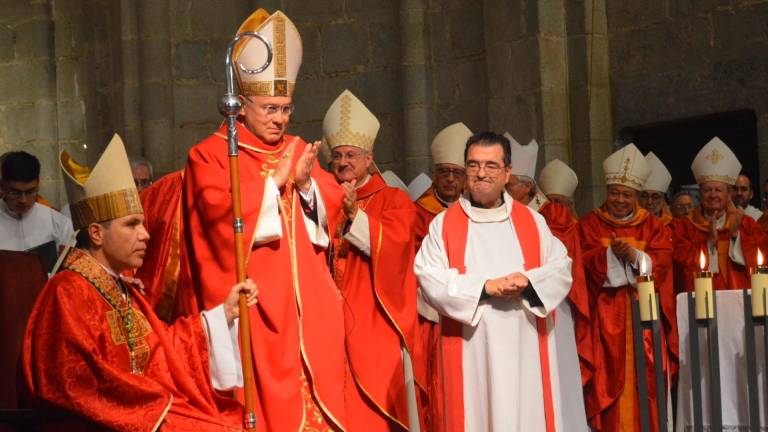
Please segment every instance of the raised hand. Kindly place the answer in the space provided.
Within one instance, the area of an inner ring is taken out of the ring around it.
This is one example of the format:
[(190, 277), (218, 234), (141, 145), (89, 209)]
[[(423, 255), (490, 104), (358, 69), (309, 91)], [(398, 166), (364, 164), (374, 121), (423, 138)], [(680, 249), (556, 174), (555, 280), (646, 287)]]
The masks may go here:
[(307, 143), (297, 163), (294, 177), (296, 186), (302, 191), (307, 192), (311, 186), (310, 175), (315, 160), (317, 156), (321, 141), (316, 141), (313, 143)]
[(732, 238), (734, 238), (738, 235), (739, 229), (745, 213), (744, 213), (743, 209), (734, 206), (730, 213), (731, 222), (730, 229), (730, 233)]
[(293, 155), (298, 142), (298, 137), (294, 137), (292, 141), (288, 145), (286, 150), (281, 157), (272, 175), (272, 177), (279, 189), (282, 189), (289, 179)]
[(358, 208), (357, 205), (357, 193), (355, 187), (357, 180), (351, 180), (351, 181), (342, 183), (341, 185), (343, 189), (345, 194), (343, 200), (343, 210), (345, 215), (349, 221), (353, 221), (357, 213)]

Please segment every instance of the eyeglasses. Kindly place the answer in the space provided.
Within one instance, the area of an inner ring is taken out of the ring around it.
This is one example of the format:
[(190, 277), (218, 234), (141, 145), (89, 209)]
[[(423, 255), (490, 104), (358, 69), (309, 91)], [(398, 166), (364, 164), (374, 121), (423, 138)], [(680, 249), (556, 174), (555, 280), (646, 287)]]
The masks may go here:
[(464, 169), (460, 168), (452, 168), (443, 167), (435, 169), (435, 172), (438, 176), (446, 178), (450, 177), (452, 175), (457, 178), (464, 177), (466, 174)]
[(337, 152), (333, 152), (331, 158), (332, 156), (332, 161), (337, 162), (343, 159), (351, 160), (355, 160), (363, 157), (365, 153), (362, 151), (355, 152), (351, 151), (346, 153)]
[(5, 195), (10, 198), (17, 199), (23, 196), (28, 197), (36, 197), (39, 191), (39, 188), (35, 188), (31, 189), (25, 190), (10, 189), (6, 191)]
[(466, 163), (466, 173), (469, 175), (476, 175), (482, 168), (488, 175), (495, 176), (502, 170), (503, 166), (496, 162), (491, 162), (481, 163), (474, 161), (470, 161)]
[(644, 191), (640, 193), (640, 199), (643, 200), (647, 200), (660, 201), (663, 199), (664, 195), (660, 193), (651, 193)]
[[(275, 116), (278, 112), (284, 116), (290, 116), (295, 110), (295, 106), (292, 104), (281, 105), (269, 104), (264, 105), (256, 105), (266, 116), (271, 117)], [(256, 104), (248, 98), (244, 99), (251, 104)]]

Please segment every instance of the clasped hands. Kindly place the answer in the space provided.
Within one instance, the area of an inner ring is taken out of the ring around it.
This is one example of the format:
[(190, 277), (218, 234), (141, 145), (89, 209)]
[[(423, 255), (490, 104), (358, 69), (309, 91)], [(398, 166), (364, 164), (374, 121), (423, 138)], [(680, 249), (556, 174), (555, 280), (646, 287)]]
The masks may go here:
[[(733, 206), (733, 208), (729, 209), (726, 214), (726, 218), (730, 217), (731, 221), (730, 228), (730, 237), (735, 239), (738, 234), (741, 223), (744, 216), (744, 211), (740, 208)], [(713, 246), (717, 244), (718, 236), (717, 221), (722, 212), (713, 212), (709, 219), (709, 224), (708, 241), (710, 246)]]
[(610, 247), (616, 257), (622, 261), (626, 263), (632, 263), (636, 262), (637, 256), (637, 252), (635, 248), (631, 246), (626, 242), (622, 240), (617, 238), (616, 234), (612, 232), (612, 236), (611, 240)]
[(528, 287), (529, 281), (527, 277), (521, 273), (517, 272), (495, 279), (490, 279), (486, 281), (483, 288), (488, 295), (496, 297), (509, 297), (516, 298), (520, 297), (523, 291)]
[[(301, 151), (302, 153), (297, 162), (294, 170), (293, 177), (296, 187), (301, 191), (305, 192), (309, 191), (311, 184), (310, 174), (321, 143), (319, 140), (312, 143), (307, 143)], [(272, 176), (278, 188), (281, 189), (287, 183), (291, 173), (291, 169), (294, 153), (300, 145), (297, 137), (294, 137), (281, 157)]]

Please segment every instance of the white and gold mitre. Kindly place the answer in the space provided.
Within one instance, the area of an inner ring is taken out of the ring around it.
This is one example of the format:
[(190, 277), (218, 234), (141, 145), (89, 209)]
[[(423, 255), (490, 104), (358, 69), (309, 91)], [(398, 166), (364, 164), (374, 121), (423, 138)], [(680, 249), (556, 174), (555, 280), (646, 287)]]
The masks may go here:
[(726, 144), (717, 137), (715, 137), (706, 144), (698, 153), (694, 159), (691, 167), (695, 180), (699, 184), (709, 181), (716, 181), (725, 183), (731, 185), (735, 184), (742, 167), (742, 166), (735, 155)]
[(438, 133), (433, 140), (431, 146), (432, 161), (434, 165), (443, 164), (452, 164), (464, 167), (464, 154), (466, 145), (468, 140), (472, 135), (472, 131), (462, 122), (457, 122), (445, 128)]
[(511, 146), (511, 159), (512, 169), (511, 173), (515, 175), (526, 176), (534, 180), (535, 174), (539, 144), (533, 139), (528, 145), (523, 146), (516, 142), (510, 142)]
[(642, 190), (644, 184), (650, 173), (650, 167), (641, 153), (634, 144), (630, 143), (612, 154), (602, 163), (605, 179), (607, 185), (615, 184), (625, 186), (637, 190)]
[(76, 162), (65, 150), (60, 153), (60, 165), (62, 170), (73, 222), (74, 229), (82, 229), (95, 222), (102, 222), (129, 215), (143, 213), (143, 211), (123, 142), (116, 133), (92, 170)]
[(651, 168), (651, 172), (644, 185), (643, 190), (657, 191), (666, 193), (671, 183), (672, 179), (670, 172), (662, 162), (653, 152), (649, 152), (645, 157), (646, 161)]
[(539, 175), (537, 182), (541, 190), (548, 195), (553, 194), (562, 195), (568, 197), (572, 197), (575, 190), (578, 184), (578, 178), (575, 172), (565, 163), (558, 159), (554, 159), (545, 165)]
[(265, 45), (261, 40), (251, 37), (243, 39), (235, 46), (232, 57), (241, 96), (292, 96), (295, 88), (296, 79), (302, 62), (303, 50), (301, 38), (298, 31), (292, 21), (279, 10), (271, 15), (263, 9), (258, 9), (243, 22), (237, 32), (239, 34), (246, 32), (257, 32), (263, 35), (271, 44), (273, 51), (272, 63), (263, 72), (255, 73), (251, 72), (263, 65), (267, 58), (267, 50)]
[(354, 146), (369, 151), (373, 151), (375, 140), (380, 127), (379, 121), (355, 95), (348, 90), (344, 90), (331, 105), (326, 114), (323, 121), (323, 145), (327, 145), (330, 150), (340, 146)]

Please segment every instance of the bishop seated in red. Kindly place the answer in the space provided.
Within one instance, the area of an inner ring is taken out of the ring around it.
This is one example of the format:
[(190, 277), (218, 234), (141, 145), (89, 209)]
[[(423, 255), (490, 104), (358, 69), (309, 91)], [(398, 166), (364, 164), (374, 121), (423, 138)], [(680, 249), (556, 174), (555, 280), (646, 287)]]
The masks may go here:
[(120, 275), (141, 266), (149, 235), (143, 225), (143, 213), (122, 142), (116, 135), (90, 175), (64, 152), (61, 158), (75, 228), (80, 230), (77, 249), (70, 251), (60, 272), (47, 283), (37, 300), (28, 322), (22, 355), (25, 396), (31, 406), (66, 411), (69, 416), (59, 424), (45, 425), (62, 430), (158, 430), (241, 430), (242, 410), (236, 401), (219, 395), (216, 390), (229, 390), (242, 385), (235, 322), (239, 292), (246, 291), (250, 306), (256, 303), (256, 289), (251, 281), (233, 286), (222, 305), (200, 314), (179, 320), (170, 327), (160, 321), (133, 282)]

